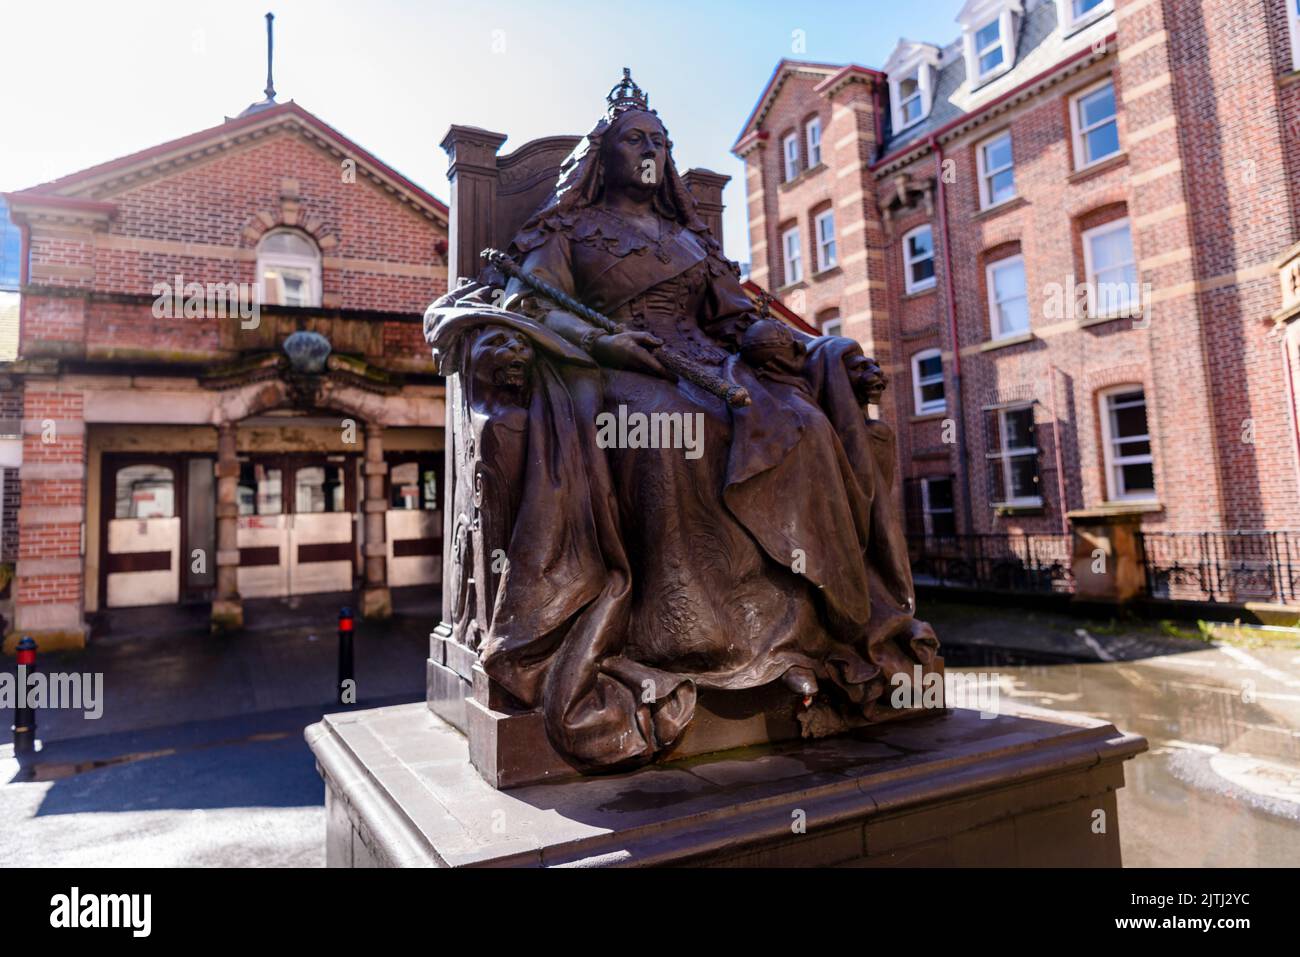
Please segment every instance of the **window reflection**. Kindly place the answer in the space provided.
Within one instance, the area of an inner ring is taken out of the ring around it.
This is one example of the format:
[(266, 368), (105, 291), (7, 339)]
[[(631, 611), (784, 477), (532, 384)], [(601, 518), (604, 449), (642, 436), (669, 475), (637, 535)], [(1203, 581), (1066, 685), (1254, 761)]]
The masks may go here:
[(344, 471), (342, 466), (329, 465), (298, 468), (295, 473), (295, 512), (301, 514), (341, 512), (345, 509)]
[(171, 468), (159, 465), (141, 464), (123, 467), (117, 471), (115, 495), (115, 518), (149, 519), (154, 518), (169, 518), (175, 516), (174, 478)]

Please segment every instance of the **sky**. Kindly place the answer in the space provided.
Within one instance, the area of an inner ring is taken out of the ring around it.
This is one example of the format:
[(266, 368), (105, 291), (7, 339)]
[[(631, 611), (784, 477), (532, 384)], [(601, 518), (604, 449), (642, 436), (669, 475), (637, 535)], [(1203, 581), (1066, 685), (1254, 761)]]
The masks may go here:
[(604, 96), (628, 65), (671, 133), (680, 170), (700, 166), (733, 176), (726, 193), (725, 249), (732, 259), (748, 261), (743, 166), (728, 150), (781, 57), (881, 67), (901, 36), (945, 45), (957, 37), (960, 0), (824, 0), (800, 3), (771, 0), (422, 0), (199, 0), (23, 3), (4, 0), (0, 16), (7, 86), (5, 121), (0, 131), (0, 191), (19, 189), (215, 125), (260, 98), (265, 84), (265, 12), (275, 12), (275, 83), (278, 101), (294, 100), (445, 202), (447, 157), (437, 144), (453, 122), (507, 133), (504, 153), (538, 136), (586, 133), (604, 110)]

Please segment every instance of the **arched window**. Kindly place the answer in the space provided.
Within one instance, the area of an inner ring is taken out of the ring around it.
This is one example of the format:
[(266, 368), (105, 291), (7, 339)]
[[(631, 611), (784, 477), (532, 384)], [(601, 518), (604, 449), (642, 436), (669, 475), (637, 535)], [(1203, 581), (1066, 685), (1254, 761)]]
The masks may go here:
[(320, 256), (318, 247), (302, 233), (291, 230), (276, 230), (264, 236), (258, 246), (258, 274), (261, 285), (261, 302), (270, 305), (303, 306), (319, 306), (321, 301)]

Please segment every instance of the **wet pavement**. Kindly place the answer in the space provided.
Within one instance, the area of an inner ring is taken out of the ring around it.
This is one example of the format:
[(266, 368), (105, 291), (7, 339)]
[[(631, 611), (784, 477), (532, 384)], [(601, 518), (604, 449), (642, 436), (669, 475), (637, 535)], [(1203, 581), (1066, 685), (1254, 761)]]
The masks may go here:
[[(921, 609), (945, 642), (947, 670), (995, 674), (1003, 700), (1103, 718), (1147, 738), (1151, 749), (1126, 764), (1126, 785), (1118, 797), (1122, 851), (1125, 866), (1300, 866), (1300, 642), (1292, 632), (1248, 633), (1237, 643), (1180, 636), (1198, 634), (1195, 625), (1114, 624), (1041, 613), (994, 613), (989, 608), (935, 603)], [(1224, 637), (1239, 641), (1229, 628)]]
[[(41, 711), (37, 730), (42, 745), (34, 767), (21, 771), (10, 750), (12, 711), (0, 710), (0, 866), (324, 866), (324, 789), (302, 731), (324, 714), (345, 710), (334, 700), (337, 669), (337, 613), (349, 595), (249, 602), (245, 614), (250, 628), (235, 636), (211, 638), (204, 613), (181, 609), (140, 609), (116, 614), (101, 624), (84, 652), (40, 655), (41, 672), (100, 672), (104, 674), (103, 716), (90, 721), (77, 711)], [(394, 619), (384, 625), (357, 620), (354, 647), (357, 709), (423, 700), (429, 632), (437, 620), (437, 605), (426, 596), (396, 594)], [(13, 658), (0, 660), (0, 671), (13, 671)]]
[[(41, 669), (105, 672), (105, 715), (95, 722), (69, 712), (44, 712), (39, 726), (44, 745), (34, 780), (16, 781), (18, 766), (5, 752), (12, 713), (0, 710), (0, 865), (189, 865), (320, 866), (324, 860), (323, 788), (301, 730), (338, 706), (333, 703), (338, 595), (297, 606), (269, 603), (252, 607), (249, 630), (235, 638), (209, 639), (203, 619), (145, 613), (114, 618), (84, 653), (41, 656)], [(991, 673), (1004, 700), (1100, 717), (1148, 738), (1151, 750), (1129, 762), (1119, 801), (1121, 843), (1126, 866), (1295, 866), (1300, 864), (1300, 639), (1287, 632), (1246, 634), (1210, 644), (1193, 625), (1106, 622), (1018, 609), (928, 602), (920, 609), (942, 638), (948, 671)], [(359, 708), (423, 699), (427, 634), (436, 620), (436, 607), (410, 598), (398, 602), (395, 621), (381, 627), (358, 621), (356, 653)]]

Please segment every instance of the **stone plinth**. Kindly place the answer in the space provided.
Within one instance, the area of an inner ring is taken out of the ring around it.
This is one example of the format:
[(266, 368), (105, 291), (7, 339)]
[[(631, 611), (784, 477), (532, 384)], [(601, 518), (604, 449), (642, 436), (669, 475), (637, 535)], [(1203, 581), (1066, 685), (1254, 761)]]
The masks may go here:
[(681, 864), (700, 866), (920, 865), (925, 866), (1120, 866), (1116, 792), (1123, 784), (1123, 762), (1146, 749), (1146, 740), (1094, 719), (1028, 709), (987, 719), (962, 708), (915, 720), (888, 723), (830, 738), (740, 749), (619, 773), (497, 791), (473, 768), (466, 737), (420, 703), (327, 716), (305, 732), (326, 785), (327, 863), (331, 866), (621, 866)]
[[(471, 763), (493, 787), (510, 788), (573, 777), (580, 773), (549, 743), (542, 712), (521, 707), (482, 668), (475, 653), (436, 630), (432, 635), (426, 674), (427, 703), (430, 710), (467, 736)], [(699, 689), (695, 714), (683, 735), (663, 758), (673, 760), (742, 747), (800, 739), (804, 730), (797, 716), (796, 698), (777, 682), (747, 690)], [(908, 720), (928, 714), (921, 708), (882, 710), (876, 721)], [(943, 675), (943, 658), (937, 656), (931, 665), (916, 665), (922, 679), (931, 674)], [(805, 713), (804, 720), (839, 720), (823, 710), (817, 715)]]

